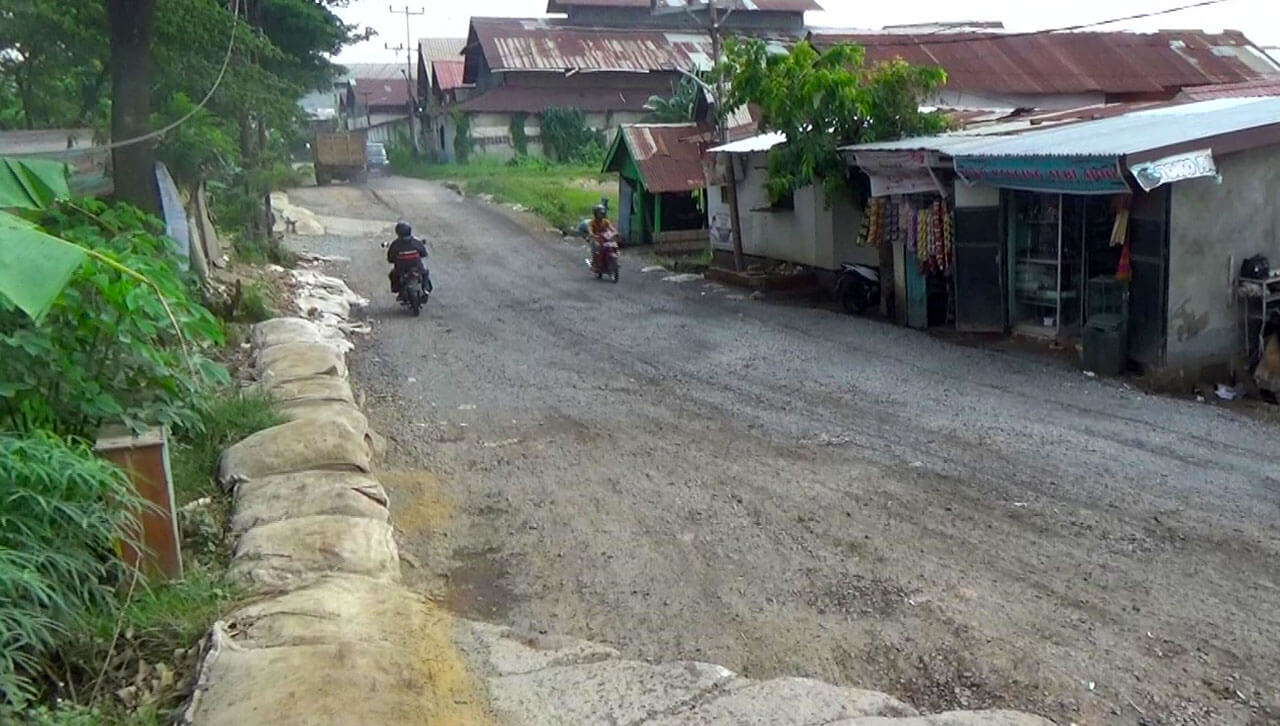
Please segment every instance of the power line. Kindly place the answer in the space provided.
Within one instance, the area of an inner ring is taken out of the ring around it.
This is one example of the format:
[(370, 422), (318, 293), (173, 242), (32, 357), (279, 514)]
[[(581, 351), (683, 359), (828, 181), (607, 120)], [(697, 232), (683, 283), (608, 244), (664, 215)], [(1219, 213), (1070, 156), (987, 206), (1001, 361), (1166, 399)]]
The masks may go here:
[(43, 158), (73, 156), (89, 151), (93, 152), (108, 151), (144, 142), (162, 136), (179, 127), (205, 108), (216, 92), (224, 79), (233, 52), (238, 21), (240, 0), (233, 0), (231, 11), (232, 17), (231, 31), (226, 52), (219, 72), (211, 88), (196, 106), (180, 118), (164, 127), (140, 136), (86, 149), (72, 149), (48, 152), (32, 152), (4, 154), (9, 157), (39, 157)]
[[(1188, 10), (1217, 5), (1227, 2), (1229, 0), (1199, 0), (1199, 1), (1165, 9), (1134, 14), (1102, 20), (1038, 30), (1006, 33), (965, 33), (965, 37), (946, 37), (933, 40), (927, 39), (936, 33), (945, 33), (945, 30), (916, 34), (916, 40), (889, 41), (873, 43), (874, 47), (916, 46), (923, 44), (932, 46), (972, 42), (976, 40), (989, 38), (1000, 39), (1026, 37), (1076, 31), (1122, 22), (1152, 18)], [(827, 34), (832, 37), (880, 35), (873, 32), (862, 33), (843, 33), (835, 32)], [(823, 32), (812, 32), (815, 38), (822, 38)]]

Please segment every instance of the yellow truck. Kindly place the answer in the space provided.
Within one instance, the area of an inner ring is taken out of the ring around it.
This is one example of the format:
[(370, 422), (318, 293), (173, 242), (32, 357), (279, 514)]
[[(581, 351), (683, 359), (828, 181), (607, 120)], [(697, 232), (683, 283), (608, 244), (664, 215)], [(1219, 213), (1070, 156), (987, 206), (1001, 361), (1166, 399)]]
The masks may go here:
[(363, 183), (367, 178), (367, 135), (362, 131), (332, 133), (317, 133), (312, 144), (313, 158), (317, 185), (326, 186), (333, 180), (353, 181)]

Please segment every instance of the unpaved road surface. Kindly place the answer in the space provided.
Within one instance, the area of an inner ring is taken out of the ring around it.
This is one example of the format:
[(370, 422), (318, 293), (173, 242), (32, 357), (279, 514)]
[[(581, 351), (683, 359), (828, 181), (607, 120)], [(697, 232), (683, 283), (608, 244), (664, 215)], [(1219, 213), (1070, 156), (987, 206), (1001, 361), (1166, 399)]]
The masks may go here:
[[(638, 659), (706, 659), (753, 677), (802, 675), (889, 692), (930, 710), (1003, 706), (1039, 712), (1066, 724), (1280, 724), (1280, 426), (1216, 406), (1153, 396), (1033, 356), (950, 344), (916, 332), (808, 307), (756, 301), (705, 281), (671, 282), (628, 253), (618, 286), (589, 278), (580, 248), (432, 183), (387, 178), (370, 186), (296, 190), (292, 199), (322, 215), (367, 221), (330, 220), (333, 234), (294, 241), (310, 250), (353, 258), (333, 268), (368, 298), (374, 333), (351, 357), (374, 424), (393, 439), (393, 464), (406, 472), (388, 480), (412, 581), (466, 616), (605, 642)], [(376, 229), (404, 214), (429, 241), (437, 293), (420, 319), (410, 318), (388, 294)]]

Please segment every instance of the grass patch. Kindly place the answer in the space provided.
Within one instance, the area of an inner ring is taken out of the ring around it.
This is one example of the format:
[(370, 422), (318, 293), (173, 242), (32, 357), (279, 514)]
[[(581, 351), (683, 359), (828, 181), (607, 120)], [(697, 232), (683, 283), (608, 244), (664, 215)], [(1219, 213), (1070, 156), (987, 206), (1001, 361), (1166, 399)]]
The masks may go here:
[(222, 450), (255, 432), (283, 423), (284, 419), (274, 408), (270, 398), (264, 395), (246, 394), (232, 391), (213, 400), (202, 413), (202, 431), (184, 432), (178, 436), (171, 451), (171, 466), (176, 499), (179, 507), (202, 497), (213, 497), (221, 494), (216, 482), (217, 464)]
[[(199, 410), (200, 424), (177, 431), (171, 441), (170, 462), (184, 550), (185, 577), (177, 582), (138, 580), (112, 566), (110, 555), (93, 560), (106, 564), (83, 568), (78, 587), (64, 588), (70, 593), (89, 593), (80, 598), (59, 595), (60, 610), (47, 602), (30, 612), (54, 619), (60, 626), (41, 636), (41, 621), (16, 619), (24, 613), (0, 606), (0, 622), (26, 624), (27, 639), (40, 647), (7, 651), (12, 663), (0, 669), (0, 683), (17, 673), (28, 678), (30, 703), (7, 704), (0, 688), (0, 723), (54, 725), (152, 726), (171, 722), (186, 696), (184, 677), (195, 669), (196, 646), (211, 623), (228, 610), (241, 593), (223, 577), (231, 554), (227, 528), (229, 501), (215, 482), (218, 458), (226, 447), (254, 432), (283, 421), (267, 397), (223, 390)], [(11, 551), (54, 552), (53, 541), (65, 543), (87, 536), (81, 532), (91, 525), (106, 527), (94, 516), (77, 523), (60, 521), (79, 512), (81, 500), (93, 504), (103, 497), (119, 502), (125, 490), (77, 496), (73, 484), (104, 479), (103, 462), (87, 452), (51, 442), (39, 449), (39, 439), (21, 445), (8, 460), (19, 478), (51, 468), (58, 474), (45, 479), (58, 490), (47, 492), (31, 484), (23, 502), (43, 497), (52, 503), (45, 509), (61, 518), (46, 539)], [(92, 542), (107, 542), (109, 532), (98, 532)], [(90, 543), (78, 549), (101, 555)], [(67, 554), (55, 563), (75, 564)], [(15, 588), (0, 587), (0, 596)]]
[(242, 287), (242, 293), (238, 301), (234, 315), (235, 320), (248, 323), (260, 322), (275, 317), (276, 313), (269, 301), (264, 284), (259, 281), (254, 281)]
[(455, 182), (467, 193), (473, 195), (489, 194), (498, 202), (522, 205), (562, 231), (573, 231), (581, 220), (590, 216), (592, 208), (603, 198), (609, 199), (610, 209), (615, 211), (619, 205), (615, 174), (601, 174), (598, 167), (590, 166), (553, 164), (540, 159), (527, 159), (515, 164), (482, 158), (467, 164), (435, 164), (419, 159), (397, 155), (391, 167), (398, 174), (420, 178)]

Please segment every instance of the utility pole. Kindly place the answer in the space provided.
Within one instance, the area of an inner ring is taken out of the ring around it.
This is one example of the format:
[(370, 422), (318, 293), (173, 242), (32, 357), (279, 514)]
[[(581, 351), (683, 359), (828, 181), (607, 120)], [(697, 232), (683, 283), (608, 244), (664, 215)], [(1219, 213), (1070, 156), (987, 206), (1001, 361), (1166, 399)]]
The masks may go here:
[(363, 98), (364, 102), (364, 106), (366, 113), (366, 128), (371, 127), (371, 113), (369, 103), (369, 98), (373, 92), (371, 91), (361, 91), (357, 89), (357, 94)]
[[(732, 155), (725, 155), (728, 159), (728, 202), (730, 207), (731, 231), (735, 271), (742, 271), (744, 264), (744, 257), (735, 163)], [(722, 22), (727, 20), (732, 11), (731, 7), (722, 18), (719, 13), (718, 0), (708, 0), (709, 27), (714, 65), (718, 68), (721, 63), (722, 33)], [(717, 72), (716, 85), (716, 107), (718, 139), (722, 145), (730, 142), (727, 115), (729, 109), (724, 109), (725, 82), (722, 74)]]
[[(736, 173), (732, 155), (727, 155), (729, 159), (728, 190), (735, 271), (742, 271), (744, 264)], [(724, 25), (737, 7), (736, 0), (730, 0), (724, 14), (720, 14), (719, 0), (705, 0), (708, 13), (708, 30), (712, 45), (713, 67), (718, 68), (721, 62), (722, 34)], [(716, 111), (716, 137), (719, 145), (729, 143), (729, 129), (724, 107), (725, 85), (724, 77), (717, 72), (716, 85), (714, 90), (695, 74), (680, 70), (684, 75), (694, 81), (707, 93), (714, 93), (714, 104)], [(656, 15), (684, 11), (696, 20), (692, 1), (678, 9), (673, 8), (659, 9), (657, 0), (650, 0), (650, 13)]]
[(427, 12), (421, 6), (416, 12), (407, 5), (398, 10), (393, 6), (389, 6), (389, 12), (403, 15), (405, 26), (405, 42), (402, 47), (396, 48), (386, 45), (386, 49), (395, 51), (404, 50), (406, 56), (405, 79), (408, 92), (409, 104), (410, 133), (414, 149), (417, 154), (421, 151), (417, 126), (417, 105), (412, 79), (414, 78), (413, 59), (410, 18), (416, 16), (424, 16)]

